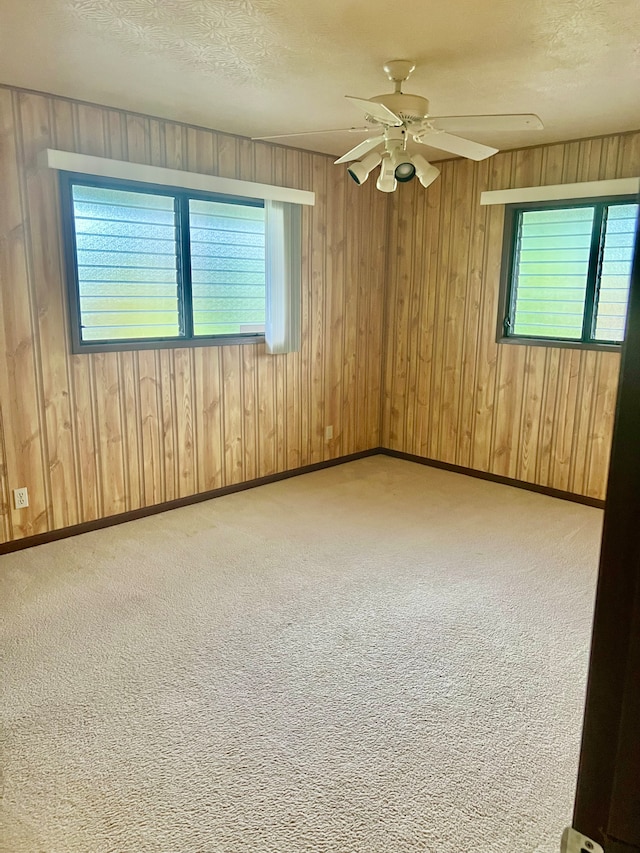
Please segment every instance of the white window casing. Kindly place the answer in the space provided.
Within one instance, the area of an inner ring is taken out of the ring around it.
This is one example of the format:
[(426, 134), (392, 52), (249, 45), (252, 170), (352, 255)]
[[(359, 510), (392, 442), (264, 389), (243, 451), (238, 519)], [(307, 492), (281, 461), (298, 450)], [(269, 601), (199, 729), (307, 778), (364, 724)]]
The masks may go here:
[(561, 200), (570, 200), (584, 198), (592, 198), (629, 195), (637, 195), (640, 191), (640, 177), (605, 180), (544, 186), (525, 187), (481, 192), (480, 205), (500, 205)]
[(51, 149), (47, 149), (43, 152), (45, 165), (50, 168), (70, 172), (117, 179), (134, 181), (184, 189), (243, 197), (285, 202), (311, 206), (315, 204), (315, 193), (307, 191), (191, 172), (187, 171), (135, 163)]

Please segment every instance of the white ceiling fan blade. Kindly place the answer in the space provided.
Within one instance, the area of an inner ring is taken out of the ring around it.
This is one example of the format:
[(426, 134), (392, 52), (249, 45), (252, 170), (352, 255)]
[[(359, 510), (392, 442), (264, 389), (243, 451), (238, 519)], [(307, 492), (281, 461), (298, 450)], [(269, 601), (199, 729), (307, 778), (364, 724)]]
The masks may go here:
[(383, 134), (378, 136), (367, 139), (357, 145), (356, 146), (334, 162), (334, 164), (339, 164), (356, 160), (367, 153), (385, 140)]
[(332, 129), (324, 129), (280, 134), (260, 137), (251, 137), (251, 141), (264, 141), (276, 139), (312, 135), (318, 135), (328, 133), (344, 133), (348, 132), (355, 133), (376, 131), (379, 129), (371, 126), (364, 126), (362, 127), (356, 127)]
[(457, 136), (442, 132), (430, 132), (428, 131), (413, 138), (420, 143), (470, 159), (478, 161), (483, 160), (497, 153), (499, 149), (488, 146)]
[(429, 121), (438, 128), (449, 131), (468, 131), (473, 132), (538, 130), (543, 129), (544, 125), (538, 116), (534, 114), (505, 114), (503, 115), (481, 115), (429, 117)]
[(402, 119), (382, 104), (377, 102), (351, 96), (344, 96), (366, 112), (365, 114), (386, 125), (401, 126), (403, 123)]

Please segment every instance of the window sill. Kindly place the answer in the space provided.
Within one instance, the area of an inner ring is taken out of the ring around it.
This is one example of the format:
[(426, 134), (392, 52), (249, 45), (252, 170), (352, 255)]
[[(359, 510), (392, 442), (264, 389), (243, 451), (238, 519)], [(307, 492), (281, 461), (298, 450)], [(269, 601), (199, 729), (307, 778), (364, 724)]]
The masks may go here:
[(180, 349), (196, 347), (206, 347), (257, 344), (265, 344), (265, 334), (246, 334), (244, 335), (230, 335), (211, 338), (204, 338), (149, 340), (122, 341), (112, 342), (79, 343), (74, 341), (72, 348), (73, 354), (167, 349)]
[(589, 343), (577, 341), (566, 341), (555, 339), (517, 337), (497, 337), (497, 344), (503, 344), (520, 346), (547, 347), (563, 349), (574, 349), (600, 351), (616, 353), (620, 354), (622, 346), (621, 344), (599, 343)]

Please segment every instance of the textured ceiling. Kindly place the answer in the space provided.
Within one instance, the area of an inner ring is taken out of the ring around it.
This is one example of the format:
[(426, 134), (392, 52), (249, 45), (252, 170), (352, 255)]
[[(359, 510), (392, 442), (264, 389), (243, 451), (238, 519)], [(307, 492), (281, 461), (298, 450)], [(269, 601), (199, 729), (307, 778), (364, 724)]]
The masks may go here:
[[(420, 64), (404, 90), (428, 96), (434, 115), (534, 111), (544, 120), (545, 131), (468, 136), (504, 148), (640, 128), (640, 2), (627, 0), (406, 0), (401, 4), (347, 0), (0, 0), (0, 81), (251, 136), (361, 125), (363, 116), (341, 96), (349, 94), (367, 98), (391, 90), (381, 66), (389, 58), (411, 58)], [(347, 133), (290, 138), (282, 142), (337, 155), (361, 138)], [(432, 160), (447, 155), (430, 153)]]

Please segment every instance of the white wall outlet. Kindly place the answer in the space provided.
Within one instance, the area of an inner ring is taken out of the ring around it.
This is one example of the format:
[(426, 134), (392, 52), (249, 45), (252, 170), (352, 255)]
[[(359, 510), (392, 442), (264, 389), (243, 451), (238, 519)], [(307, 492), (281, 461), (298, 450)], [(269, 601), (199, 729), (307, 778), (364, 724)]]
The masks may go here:
[(325, 440), (328, 441), (332, 439), (333, 437), (333, 425), (329, 425), (325, 427)]
[(14, 503), (15, 509), (20, 509), (29, 507), (28, 490), (26, 486), (22, 488), (14, 489), (13, 491), (14, 499)]

